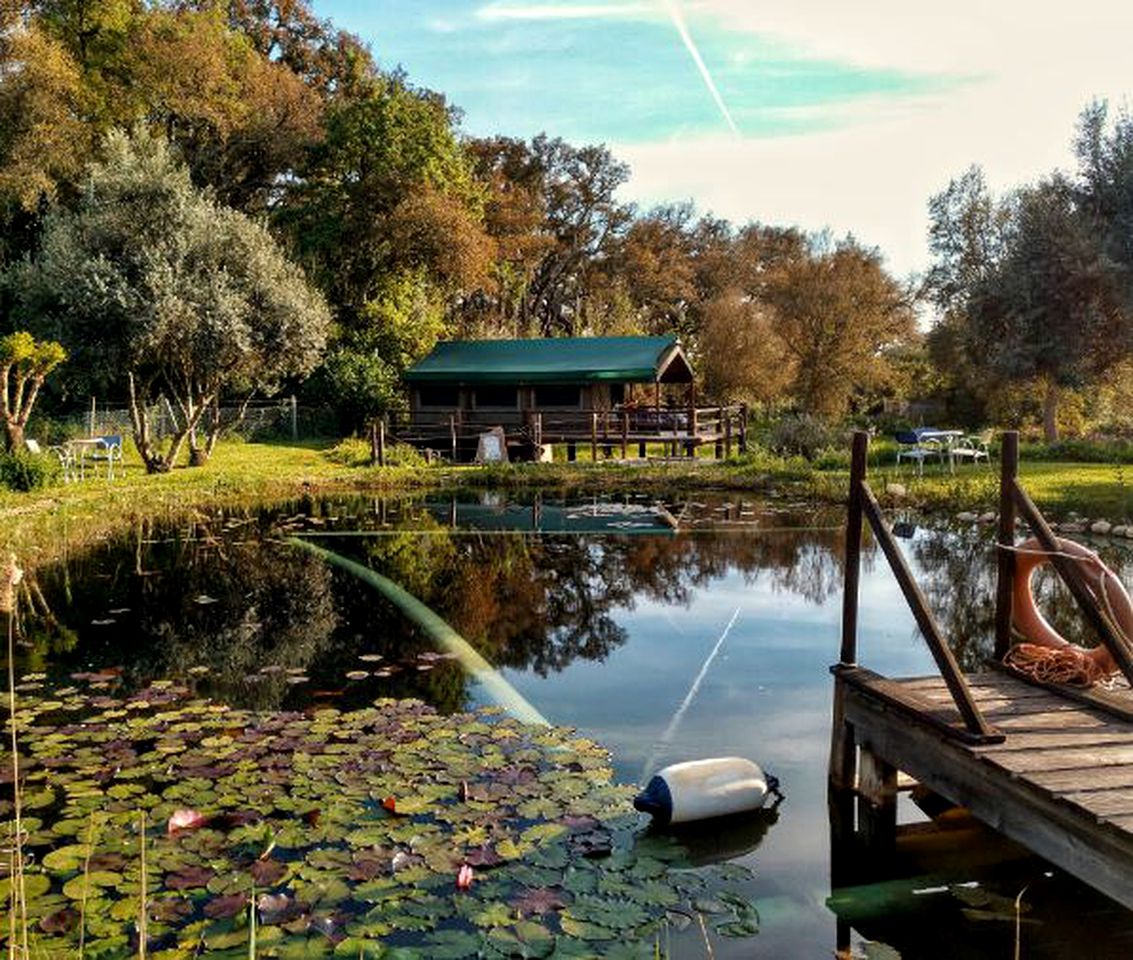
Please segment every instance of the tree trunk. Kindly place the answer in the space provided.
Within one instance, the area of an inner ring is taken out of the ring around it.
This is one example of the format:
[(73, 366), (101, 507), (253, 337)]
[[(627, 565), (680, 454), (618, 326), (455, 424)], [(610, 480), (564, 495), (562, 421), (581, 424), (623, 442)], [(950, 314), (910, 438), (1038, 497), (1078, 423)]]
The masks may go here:
[(135, 446), (144, 464), (147, 474), (167, 472), (168, 468), (164, 467), (162, 458), (155, 448), (151, 437), (149, 420), (144, 397), (139, 398), (133, 372), (128, 372), (129, 406)]
[(1059, 440), (1057, 417), (1059, 394), (1059, 387), (1053, 379), (1048, 382), (1043, 404), (1043, 420), (1044, 438), (1047, 443)]
[(17, 452), (24, 449), (24, 424), (15, 421), (7, 420), (4, 423), (4, 431), (5, 447), (8, 452)]

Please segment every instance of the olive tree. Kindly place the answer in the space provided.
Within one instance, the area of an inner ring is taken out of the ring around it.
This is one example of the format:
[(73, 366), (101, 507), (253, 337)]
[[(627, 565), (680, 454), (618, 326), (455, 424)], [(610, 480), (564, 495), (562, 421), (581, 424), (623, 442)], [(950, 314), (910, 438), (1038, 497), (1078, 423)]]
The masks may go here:
[[(128, 391), (135, 443), (149, 473), (170, 471), (188, 440), (193, 464), (206, 461), (216, 434), (200, 446), (196, 432), (224, 394), (235, 390), (272, 393), (284, 378), (305, 375), (316, 365), (323, 349), (330, 320), (326, 304), (263, 226), (196, 189), (164, 141), (140, 131), (132, 135), (112, 133), (105, 143), (105, 159), (91, 166), (82, 200), (74, 211), (60, 211), (47, 217), (39, 256), (16, 272), (14, 287), (23, 319), (51, 331), (69, 349), (78, 366), (95, 385), (124, 387)], [(151, 430), (149, 407), (164, 399), (177, 412), (170, 444), (157, 444)]]

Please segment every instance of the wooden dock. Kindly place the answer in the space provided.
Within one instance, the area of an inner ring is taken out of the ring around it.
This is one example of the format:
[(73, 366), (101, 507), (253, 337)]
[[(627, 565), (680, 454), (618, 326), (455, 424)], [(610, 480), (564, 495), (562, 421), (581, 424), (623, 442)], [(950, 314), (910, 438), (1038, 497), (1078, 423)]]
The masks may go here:
[[(1003, 437), (997, 555), (995, 662), (984, 672), (963, 674), (866, 480), (868, 437), (858, 432), (854, 438), (847, 520), (847, 545), (840, 662), (831, 669), (835, 679), (832, 739), (829, 773), (833, 887), (860, 882), (851, 873), (883, 871), (897, 843), (897, 793), (903, 779), (964, 808), (989, 827), (1133, 910), (1133, 644), (1101, 610), (1073, 555), (1066, 553), (1018, 481), (1018, 434)], [(1012, 674), (998, 663), (1011, 645), (1016, 516), (1025, 521), (1077, 601), (1082, 614), (1121, 671), (1116, 690), (1043, 685)], [(886, 678), (858, 664), (858, 592), (862, 539), (867, 523), (888, 562), (941, 673), (938, 677)], [(840, 927), (839, 950), (847, 945), (847, 932)]]
[(1095, 705), (1043, 689), (997, 670), (964, 678), (984, 716), (1005, 738), (999, 743), (964, 742), (941, 729), (960, 719), (945, 683), (938, 677), (892, 680), (857, 667), (835, 670), (838, 698), (859, 749), (860, 824), (881, 848), (895, 835), (897, 771), (904, 772), (930, 790), (971, 811), (976, 818), (1133, 910), (1133, 720), (1133, 692), (1128, 689), (1097, 695)]

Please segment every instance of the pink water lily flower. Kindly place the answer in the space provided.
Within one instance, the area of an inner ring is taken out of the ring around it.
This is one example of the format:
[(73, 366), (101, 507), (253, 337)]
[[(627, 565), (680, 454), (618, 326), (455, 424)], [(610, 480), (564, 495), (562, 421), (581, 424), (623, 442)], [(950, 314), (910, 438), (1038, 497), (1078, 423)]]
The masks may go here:
[(459, 870), (456, 879), (456, 887), (460, 890), (469, 890), (473, 881), (474, 875), (472, 867), (467, 864), (463, 864)]
[(179, 832), (197, 829), (208, 824), (209, 817), (197, 811), (183, 808), (177, 810), (170, 816), (167, 826), (167, 834), (172, 835)]

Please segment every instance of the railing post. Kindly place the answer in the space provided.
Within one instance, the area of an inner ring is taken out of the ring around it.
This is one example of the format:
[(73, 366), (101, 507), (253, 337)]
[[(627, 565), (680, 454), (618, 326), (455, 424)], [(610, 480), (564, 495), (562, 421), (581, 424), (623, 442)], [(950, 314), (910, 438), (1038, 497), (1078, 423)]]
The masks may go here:
[(746, 454), (748, 450), (747, 439), (748, 417), (748, 408), (746, 403), (742, 403), (740, 407), (739, 440), (739, 451), (741, 455)]
[(628, 444), (629, 422), (629, 412), (622, 410), (621, 435), (621, 457), (623, 461), (628, 459)]
[(449, 425), (450, 431), (451, 453), (451, 462), (457, 463), (458, 447), (458, 440), (457, 419), (456, 415), (450, 415), (450, 421)]
[(998, 532), (997, 537), (997, 572), (995, 654), (996, 660), (1002, 660), (1010, 648), (1012, 640), (1013, 588), (1015, 569), (1015, 554), (1013, 549), (1015, 534), (1016, 506), (1013, 491), (1018, 472), (1018, 431), (1007, 431), (1002, 436)]
[(725, 456), (730, 459), (732, 452), (732, 436), (733, 432), (732, 419), (732, 408), (723, 413), (724, 419), (725, 451)]
[(868, 444), (868, 433), (856, 430), (853, 435), (849, 497), (847, 510), (842, 630), (840, 666), (856, 665), (856, 646), (863, 512), (862, 505), (863, 495), (862, 486), (865, 480)]

